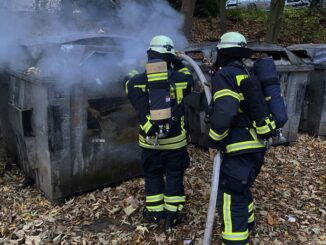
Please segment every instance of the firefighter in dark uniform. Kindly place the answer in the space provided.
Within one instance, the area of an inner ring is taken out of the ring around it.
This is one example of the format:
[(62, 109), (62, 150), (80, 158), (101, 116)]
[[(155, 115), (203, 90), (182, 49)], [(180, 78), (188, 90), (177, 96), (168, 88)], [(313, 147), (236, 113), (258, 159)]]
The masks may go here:
[(241, 87), (241, 83), (250, 76), (248, 70), (242, 62), (243, 58), (248, 58), (252, 55), (252, 51), (247, 47), (246, 38), (241, 34), (233, 31), (223, 34), (217, 45), (217, 52), (216, 71), (212, 78), (213, 112), (211, 116), (211, 127), (209, 133), (211, 144), (209, 151), (211, 157), (213, 160), (217, 150), (221, 151), (223, 155), (220, 176), (218, 199), (217, 207), (222, 221), (222, 244), (249, 244), (249, 231), (254, 228), (254, 205), (252, 196), (250, 189), (259, 173), (264, 160), (265, 146), (257, 136), (257, 132), (266, 132), (275, 128), (274, 122), (271, 118), (267, 118), (262, 124), (257, 125), (253, 123), (249, 115), (249, 110), (246, 98), (242, 92)]
[[(167, 71), (154, 74), (143, 73), (135, 75), (136, 71), (129, 75), (134, 75), (131, 79), (126, 82), (125, 87), (130, 101), (138, 114), (140, 130), (139, 137), (139, 144), (142, 149), (142, 167), (144, 172), (145, 184), (145, 199), (146, 205), (143, 214), (145, 219), (152, 222), (157, 222), (163, 218), (165, 219), (165, 229), (169, 230), (175, 225), (181, 221), (181, 216), (180, 212), (185, 204), (186, 197), (185, 197), (183, 181), (184, 173), (189, 164), (189, 158), (186, 147), (187, 145), (187, 129), (184, 115), (183, 98), (191, 92), (191, 88), (193, 83), (193, 79), (189, 71), (175, 55), (174, 45), (171, 39), (166, 36), (161, 35), (154, 37), (151, 41), (147, 52), (148, 56), (148, 62), (163, 61), (167, 66)], [(165, 99), (171, 106), (171, 116), (168, 122), (168, 128), (163, 129), (151, 118), (150, 109), (150, 103), (154, 104), (155, 97), (151, 97), (151, 91), (154, 95), (155, 86), (153, 86), (153, 92), (151, 85), (158, 82), (163, 86), (168, 85), (168, 94)], [(163, 134), (160, 130), (164, 130)]]

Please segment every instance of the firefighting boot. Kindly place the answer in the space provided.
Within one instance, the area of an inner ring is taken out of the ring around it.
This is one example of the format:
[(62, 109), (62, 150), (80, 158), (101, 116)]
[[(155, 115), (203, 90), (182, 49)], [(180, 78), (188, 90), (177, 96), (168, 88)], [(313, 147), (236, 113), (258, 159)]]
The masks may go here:
[(167, 232), (171, 232), (173, 227), (174, 227), (182, 222), (182, 217), (181, 213), (177, 211), (178, 212), (174, 212), (168, 211), (166, 209), (165, 214), (165, 231)]
[(163, 211), (161, 212), (151, 212), (146, 209), (146, 206), (143, 211), (143, 217), (146, 221), (150, 223), (154, 223), (159, 224), (160, 222), (164, 217), (164, 213)]

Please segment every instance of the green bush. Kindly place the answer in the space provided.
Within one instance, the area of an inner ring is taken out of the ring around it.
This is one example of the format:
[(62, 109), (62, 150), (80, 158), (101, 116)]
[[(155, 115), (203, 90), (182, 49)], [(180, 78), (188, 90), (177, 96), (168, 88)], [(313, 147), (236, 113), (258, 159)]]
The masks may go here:
[[(285, 8), (282, 19), (281, 31), (280, 38), (284, 41), (296, 42), (303, 43), (312, 42), (316, 42), (316, 40), (320, 42), (326, 42), (326, 28), (320, 24), (320, 17), (307, 8), (298, 8), (288, 7), (290, 8)], [(260, 9), (256, 10), (250, 10), (238, 8), (227, 9), (227, 17), (228, 21), (234, 21), (240, 23), (260, 23), (263, 29), (265, 28), (269, 13), (269, 12)]]
[(239, 21), (241, 22), (245, 20), (244, 12), (245, 11), (239, 8), (230, 8), (232, 9), (228, 9), (226, 12), (227, 19), (233, 21)]
[(311, 42), (322, 37), (321, 35), (325, 35), (325, 30), (322, 30), (319, 23), (320, 19), (318, 16), (312, 14), (311, 10), (304, 8), (286, 8), (284, 12), (283, 18), (282, 29), (282, 35), (288, 35), (290, 31), (292, 36), (295, 36), (303, 42)]
[(249, 10), (238, 8), (231, 8), (226, 11), (227, 19), (228, 19), (232, 21), (238, 21), (243, 22), (241, 21), (250, 22), (266, 22), (268, 16), (266, 11), (258, 9), (259, 10)]
[(268, 12), (264, 11), (266, 10), (259, 9), (255, 11), (254, 10), (250, 11), (247, 11), (245, 16), (246, 16), (247, 21), (264, 22), (266, 22), (268, 17)]

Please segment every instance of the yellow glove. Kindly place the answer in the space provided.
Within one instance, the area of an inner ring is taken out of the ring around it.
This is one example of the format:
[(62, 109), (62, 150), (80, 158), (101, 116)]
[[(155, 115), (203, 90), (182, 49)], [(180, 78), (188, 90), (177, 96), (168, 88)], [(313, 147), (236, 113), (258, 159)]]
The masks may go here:
[(217, 149), (209, 148), (209, 155), (211, 160), (214, 161), (214, 159), (216, 155), (218, 150)]

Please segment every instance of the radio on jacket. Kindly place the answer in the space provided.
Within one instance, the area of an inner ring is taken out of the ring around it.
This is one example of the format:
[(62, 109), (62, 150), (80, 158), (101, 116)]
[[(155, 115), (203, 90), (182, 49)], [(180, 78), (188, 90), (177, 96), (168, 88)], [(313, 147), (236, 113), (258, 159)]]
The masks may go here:
[(149, 61), (146, 65), (146, 70), (148, 82), (149, 104), (150, 113), (150, 117), (152, 122), (158, 125), (159, 132), (158, 133), (158, 137), (161, 138), (165, 137), (169, 132), (170, 127), (169, 122), (171, 118), (171, 107), (170, 88), (170, 84), (168, 80), (169, 73), (168, 75), (167, 63), (162, 60), (157, 59)]

